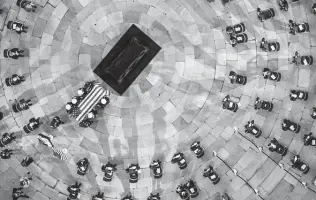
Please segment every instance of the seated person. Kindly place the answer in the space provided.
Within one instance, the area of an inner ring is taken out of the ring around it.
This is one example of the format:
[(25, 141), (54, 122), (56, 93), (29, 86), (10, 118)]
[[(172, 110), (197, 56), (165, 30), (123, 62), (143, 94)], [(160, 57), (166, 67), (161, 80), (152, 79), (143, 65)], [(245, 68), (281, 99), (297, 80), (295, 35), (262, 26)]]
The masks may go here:
[(89, 162), (87, 158), (84, 158), (80, 160), (77, 162), (77, 169), (78, 169), (77, 173), (80, 175), (84, 175), (89, 172)]
[(81, 190), (80, 189), (81, 183), (76, 182), (75, 185), (72, 185), (67, 188), (68, 193), (69, 191), (69, 195), (67, 199), (68, 200), (70, 200), (77, 199), (79, 194)]
[(104, 200), (104, 193), (98, 192), (98, 194), (93, 196), (92, 199), (93, 200)]

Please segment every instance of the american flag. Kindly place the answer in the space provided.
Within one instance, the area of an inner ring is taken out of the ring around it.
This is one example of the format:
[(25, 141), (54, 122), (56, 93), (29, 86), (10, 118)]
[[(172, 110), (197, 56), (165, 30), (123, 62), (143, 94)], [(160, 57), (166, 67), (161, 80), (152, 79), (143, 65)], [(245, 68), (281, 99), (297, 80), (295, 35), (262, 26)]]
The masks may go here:
[(71, 112), (71, 115), (75, 118), (77, 118), (80, 114), (81, 112), (78, 107), (74, 107)]
[(60, 159), (61, 160), (67, 160), (67, 156), (64, 154), (62, 150), (57, 149), (54, 147), (52, 147), (53, 152), (53, 156), (54, 156)]
[(99, 85), (101, 84), (96, 84), (93, 88), (87, 95), (79, 104), (78, 106), (80, 114), (76, 117), (77, 122), (81, 122), (85, 117), (95, 106), (101, 99), (103, 97), (107, 94), (109, 94), (109, 91), (105, 90), (104, 88)]

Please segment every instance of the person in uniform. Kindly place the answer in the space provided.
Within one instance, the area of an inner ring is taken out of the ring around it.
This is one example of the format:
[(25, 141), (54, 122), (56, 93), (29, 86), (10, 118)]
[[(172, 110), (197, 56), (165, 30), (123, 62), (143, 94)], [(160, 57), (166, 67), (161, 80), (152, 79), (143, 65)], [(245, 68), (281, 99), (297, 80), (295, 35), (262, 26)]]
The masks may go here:
[(68, 187), (67, 190), (69, 192), (69, 196), (68, 196), (67, 200), (72, 200), (77, 199), (79, 194), (81, 190), (80, 189), (81, 183), (76, 182), (75, 184)]
[(5, 82), (7, 86), (13, 86), (18, 85), (25, 81), (25, 77), (24, 76), (20, 76), (16, 74), (14, 74), (10, 77), (5, 79)]
[(18, 112), (22, 111), (23, 110), (28, 110), (31, 105), (32, 105), (31, 100), (29, 100), (21, 99), (18, 103), (16, 100), (16, 103), (12, 105), (12, 107), (13, 111), (17, 113)]
[(24, 194), (23, 189), (22, 187), (18, 188), (13, 188), (12, 195), (13, 200), (17, 200), (21, 197), (24, 198), (28, 198), (30, 197), (26, 194)]
[(104, 193), (102, 192), (98, 192), (97, 194), (92, 197), (92, 200), (104, 200)]
[(0, 141), (0, 147), (3, 147), (9, 144), (15, 139), (16, 139), (16, 136), (14, 136), (14, 133), (8, 134), (10, 133), (4, 133), (2, 136), (1, 140)]
[(0, 156), (2, 159), (10, 159), (11, 157), (12, 154), (13, 156), (13, 151), (15, 150), (9, 149), (3, 149), (5, 150), (1, 151)]
[(32, 179), (32, 175), (29, 171), (25, 176), (20, 179), (20, 186), (24, 188), (30, 187), (29, 186), (30, 184)]
[(38, 128), (39, 128), (40, 123), (41, 124), (39, 120), (41, 119), (39, 118), (34, 118), (34, 117), (30, 119), (28, 124), (23, 127), (24, 131), (27, 133), (29, 133), (33, 131)]
[(77, 169), (78, 169), (77, 173), (80, 175), (84, 175), (88, 173), (89, 171), (89, 166), (90, 164), (87, 158), (84, 158), (80, 160), (76, 163), (77, 165)]
[(316, 108), (314, 107), (313, 106), (313, 111), (311, 115), (312, 118), (315, 119), (316, 119)]
[(60, 118), (61, 117), (55, 116), (52, 120), (50, 126), (54, 129), (58, 128), (61, 124), (65, 124), (64, 123)]

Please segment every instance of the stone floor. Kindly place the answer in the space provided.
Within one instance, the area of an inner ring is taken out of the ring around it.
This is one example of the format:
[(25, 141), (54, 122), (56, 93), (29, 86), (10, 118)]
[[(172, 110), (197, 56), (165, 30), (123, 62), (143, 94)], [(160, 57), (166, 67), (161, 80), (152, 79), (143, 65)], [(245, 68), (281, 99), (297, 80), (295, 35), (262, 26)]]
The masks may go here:
[[(34, 0), (40, 5), (35, 13), (28, 13), (18, 8), (13, 0), (1, 0), (0, 5), (5, 11), (0, 17), (1, 40), (0, 51), (6, 48), (19, 47), (27, 49), (28, 56), (18, 60), (9, 60), (0, 55), (2, 85), (5, 78), (14, 73), (22, 74), (28, 77), (22, 85), (11, 87), (4, 86), (0, 91), (1, 111), (5, 113), (5, 119), (0, 122), (1, 132), (16, 132), (20, 137), (9, 147), (19, 151), (11, 160), (0, 160), (0, 200), (10, 200), (12, 188), (18, 186), (20, 177), (30, 170), (35, 175), (31, 186), (25, 190), (33, 200), (66, 200), (67, 186), (78, 179), (83, 185), (80, 199), (87, 200), (100, 190), (105, 192), (106, 199), (118, 199), (130, 193), (137, 199), (144, 200), (152, 192), (159, 192), (164, 200), (179, 199), (175, 191), (177, 185), (191, 178), (197, 182), (200, 194), (196, 199), (218, 200), (219, 193), (227, 192), (234, 200), (255, 200), (260, 199), (248, 185), (230, 171), (212, 152), (216, 151), (231, 167), (237, 169), (241, 176), (267, 200), (316, 200), (316, 195), (280, 168), (270, 159), (261, 153), (248, 141), (233, 131), (236, 125), (243, 134), (243, 125), (251, 118), (263, 129), (263, 137), (256, 139), (248, 136), (255, 144), (264, 146), (264, 151), (268, 152), (265, 144), (273, 137), (289, 147), (289, 154), (282, 159), (270, 153), (272, 158), (285, 164), (285, 168), (301, 180), (307, 182), (309, 187), (316, 190), (311, 181), (316, 175), (316, 150), (311, 147), (304, 147), (302, 141), (303, 134), (316, 130), (316, 125), (310, 116), (311, 108), (316, 105), (315, 99), (316, 71), (315, 66), (301, 67), (295, 66), (289, 61), (296, 50), (303, 54), (310, 54), (316, 57), (316, 16), (311, 14), (310, 8), (314, 0), (302, 0), (298, 3), (290, 3), (288, 12), (280, 11), (275, 0), (235, 0), (224, 7), (219, 0), (209, 3), (205, 0)], [(65, 115), (64, 106), (86, 81), (100, 79), (92, 73), (95, 67), (110, 50), (131, 24), (135, 24), (163, 48), (122, 97), (112, 91), (111, 102), (91, 128), (83, 129)], [(58, 148), (68, 148), (68, 162), (57, 160), (50, 151), (37, 144), (36, 136), (41, 131), (55, 136), (54, 142)], [(229, 25), (244, 21), (250, 41), (232, 48), (223, 30)], [(286, 24), (289, 19), (310, 23), (311, 32), (293, 36), (288, 33)], [(312, 168), (306, 176), (289, 167), (291, 154), (296, 152)], [(103, 183), (100, 166), (109, 160), (119, 165), (112, 183)], [(129, 164), (138, 162), (142, 169), (141, 178), (137, 184), (130, 184), (124, 170)], [(28, 135), (21, 132), (22, 127), (31, 116), (41, 117), (44, 124), (40, 129)], [(188, 168), (181, 171), (169, 161), (175, 151), (183, 151), (190, 162)], [(16, 114), (11, 111), (11, 106), (15, 99), (31, 98), (34, 104), (28, 111)], [(276, 53), (262, 52), (258, 47), (262, 37), (280, 42), (281, 50)], [(222, 109), (221, 100), (228, 93), (242, 104), (236, 114)], [(214, 187), (209, 180), (202, 177), (202, 170), (211, 163), (220, 175), (222, 181)], [(303, 128), (299, 134), (281, 131), (280, 122), (285, 117), (300, 123)], [(76, 175), (75, 162), (84, 157), (89, 158), (92, 168), (87, 176), (81, 178)], [(18, 19), (30, 27), (28, 33), (19, 35), (7, 29), (5, 25), (8, 21)], [(254, 98), (258, 96), (275, 103), (273, 112), (255, 111), (253, 107)], [(263, 80), (261, 70), (267, 66), (282, 73), (282, 81), (277, 83)], [(230, 85), (227, 75), (231, 69), (248, 77), (247, 86)], [(161, 179), (155, 180), (148, 166), (156, 157), (163, 161), (164, 174)], [(276, 18), (261, 23), (256, 17), (257, 6), (261, 8), (275, 8)], [(289, 90), (295, 88), (309, 91), (309, 100), (292, 102), (288, 98)], [(207, 154), (201, 159), (197, 159), (187, 147), (195, 140), (201, 140)], [(48, 123), (57, 114), (68, 122), (56, 130), (52, 130)], [(25, 168), (19, 165), (24, 155), (32, 155), (36, 162)]]

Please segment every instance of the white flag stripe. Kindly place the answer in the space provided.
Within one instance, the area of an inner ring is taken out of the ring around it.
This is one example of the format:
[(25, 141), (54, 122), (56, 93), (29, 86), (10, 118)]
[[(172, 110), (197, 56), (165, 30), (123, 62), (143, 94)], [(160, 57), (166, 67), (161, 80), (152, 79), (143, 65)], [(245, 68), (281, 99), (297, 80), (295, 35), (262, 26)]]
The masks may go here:
[(79, 109), (87, 102), (88, 102), (89, 97), (98, 89), (101, 89), (99, 88), (104, 89), (102, 87), (95, 85), (88, 95), (86, 97), (79, 105), (79, 107), (78, 105)]
[[(80, 115), (79, 114), (78, 118), (83, 118), (87, 113), (91, 111), (94, 107), (100, 100), (104, 95), (104, 92), (103, 91), (99, 91), (100, 92), (93, 96), (94, 98), (90, 100), (86, 105), (85, 103), (85, 107), (82, 107)], [(77, 121), (79, 121), (83, 120), (81, 119), (79, 120)]]

